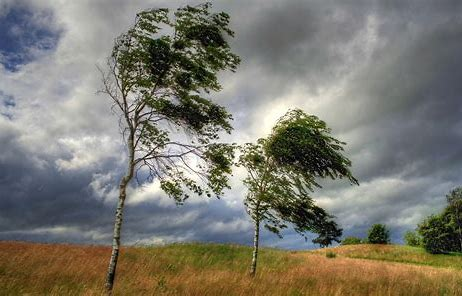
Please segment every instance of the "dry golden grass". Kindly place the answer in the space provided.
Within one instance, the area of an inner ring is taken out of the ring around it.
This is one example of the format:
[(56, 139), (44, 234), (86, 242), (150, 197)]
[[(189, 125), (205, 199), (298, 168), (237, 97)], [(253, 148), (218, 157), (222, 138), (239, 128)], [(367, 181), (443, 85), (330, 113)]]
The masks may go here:
[(320, 249), (313, 252), (323, 254), (326, 252), (334, 252), (338, 255), (350, 258), (363, 259), (383, 260), (384, 261), (397, 262), (438, 267), (444, 267), (462, 270), (462, 254), (458, 253), (434, 255), (428, 253), (422, 248), (397, 245), (362, 244), (358, 245), (348, 245), (335, 248)]
[[(335, 258), (328, 258), (320, 252), (290, 252), (271, 249), (262, 249), (256, 278), (252, 279), (246, 274), (251, 255), (251, 249), (247, 247), (228, 245), (196, 244), (186, 244), (161, 247), (148, 247), (124, 248), (121, 254), (115, 288), (115, 295), (373, 295), (462, 295), (462, 272), (454, 269), (359, 259), (347, 258), (340, 254), (343, 247), (331, 249), (341, 255)], [(14, 242), (0, 242), (0, 295), (103, 295), (104, 277), (110, 253), (109, 247), (34, 244)]]

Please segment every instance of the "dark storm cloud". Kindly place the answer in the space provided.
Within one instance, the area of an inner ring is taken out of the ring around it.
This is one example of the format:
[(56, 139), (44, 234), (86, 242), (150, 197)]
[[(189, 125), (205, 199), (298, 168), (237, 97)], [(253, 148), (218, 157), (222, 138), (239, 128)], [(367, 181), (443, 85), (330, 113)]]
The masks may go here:
[[(325, 188), (314, 192), (313, 197), (337, 216), (347, 235), (365, 236), (367, 228), (373, 223), (385, 223), (391, 227), (393, 240), (399, 241), (403, 232), (414, 227), (423, 217), (444, 207), (444, 196), (448, 190), (462, 183), (462, 82), (462, 2), (456, 1), (255, 1), (222, 1), (214, 4), (214, 9), (229, 11), (236, 34), (233, 47), (244, 60), (237, 74), (223, 74), (224, 91), (216, 98), (233, 112), (235, 131), (230, 140), (237, 142), (252, 141), (270, 132), (265, 120), (275, 121), (268, 113), (282, 114), (286, 110), (272, 110), (278, 106), (299, 107), (325, 120), (338, 138), (347, 141), (346, 152), (353, 162), (353, 171), (362, 185), (354, 188), (343, 182), (324, 181)], [(9, 114), (0, 118), (0, 239), (29, 239), (45, 241), (65, 241), (108, 244), (110, 240), (117, 181), (124, 170), (116, 125), (101, 97), (93, 97), (98, 78), (93, 64), (106, 55), (113, 38), (132, 22), (135, 12), (150, 6), (175, 6), (179, 3), (135, 2), (131, 3), (107, 1), (91, 5), (74, 3), (71, 8), (50, 2), (49, 6), (66, 26), (56, 56), (57, 62), (48, 67), (50, 59), (37, 64), (38, 73), (17, 71), (22, 76), (0, 75), (0, 112)], [(192, 201), (179, 208), (165, 201), (158, 191), (146, 191), (137, 202), (127, 204), (122, 240), (127, 243), (166, 242), (188, 240), (251, 243), (252, 225), (242, 206), (243, 187), (236, 185), (222, 200)], [(299, 249), (310, 245), (288, 230), (283, 241), (265, 231), (262, 238), (265, 244)], [(59, 80), (58, 86), (41, 77)], [(38, 123), (29, 118), (39, 118)], [(134, 12), (131, 17), (124, 14)]]
[[(45, 162), (42, 167), (36, 167), (28, 152), (19, 145), (14, 133), (2, 131), (1, 138), (4, 150), (0, 154), (0, 191), (2, 195), (0, 202), (0, 239), (19, 239), (58, 242), (96, 243), (105, 244), (109, 242), (115, 204), (113, 200), (106, 202), (98, 197), (89, 185), (92, 181), (93, 172), (85, 170), (63, 172)], [(251, 236), (240, 236), (242, 232), (250, 229), (241, 208), (223, 211), (225, 201), (211, 200), (205, 204), (191, 204), (181, 207), (160, 204), (149, 201), (133, 205), (127, 205), (124, 229), (124, 242), (132, 243), (165, 242), (175, 241), (179, 239), (209, 241), (236, 241), (242, 243), (250, 242)], [(118, 170), (111, 165), (111, 159), (106, 159), (101, 172)], [(107, 180), (112, 187), (120, 176)], [(236, 218), (240, 218), (242, 222), (232, 223)], [(153, 240), (153, 238), (165, 238), (160, 241)]]
[[(319, 89), (335, 82), (346, 71), (345, 62), (348, 57), (345, 53), (345, 47), (364, 27), (367, 20), (367, 14), (362, 5), (352, 7), (342, 4), (325, 1), (291, 1), (285, 2), (269, 1), (256, 1), (246, 2), (238, 1), (222, 6), (231, 14), (233, 27), (237, 33), (234, 44), (237, 52), (244, 58), (240, 68), (239, 89), (231, 94), (235, 99), (231, 106), (237, 115), (236, 126), (248, 126), (253, 117), (252, 112), (260, 107), (288, 92), (297, 84), (305, 87), (306, 95), (310, 93), (317, 93)], [(242, 108), (243, 104), (249, 108)], [(221, 3), (217, 7), (222, 8)]]
[(63, 174), (43, 160), (39, 162), (34, 158), (33, 149), (25, 149), (20, 143), (20, 139), (11, 131), (1, 129), (2, 133), (0, 138), (2, 145), (2, 151), (0, 151), (0, 191), (2, 196), (0, 200), (1, 232), (7, 232), (15, 230), (23, 230), (60, 225), (77, 225), (83, 221), (94, 221), (98, 219), (100, 209), (87, 188), (91, 178), (87, 172), (79, 172)]
[[(459, 11), (446, 11), (443, 19), (429, 17), (416, 19), (413, 25), (419, 27), (419, 33), (412, 30), (387, 33), (388, 44), (375, 53), (373, 62), (356, 77), (344, 97), (351, 104), (340, 130), (360, 130), (361, 138), (356, 140), (352, 152), (355, 156), (355, 161), (359, 168), (357, 172), (362, 180), (366, 181), (382, 176), (400, 174), (406, 179), (432, 176), (457, 183), (461, 181), (458, 173), (462, 158), (460, 146), (462, 135), (460, 131), (462, 106), (461, 94), (462, 86), (459, 82), (462, 72), (462, 42), (462, 24)], [(372, 156), (370, 161), (360, 163), (365, 150)], [(389, 17), (394, 21), (393, 26), (397, 23), (396, 17)], [(384, 27), (392, 26), (385, 23)]]
[[(239, 48), (253, 59), (248, 63), (262, 67), (268, 88), (262, 91), (256, 91), (260, 96), (251, 97), (254, 105), (266, 104), (274, 97), (292, 87), (294, 82), (303, 81), (311, 92), (350, 73), (342, 67), (349, 56), (344, 56), (337, 50), (356, 37), (367, 24), (367, 20), (372, 17), (377, 22), (376, 37), (381, 43), (372, 51), (370, 61), (360, 70), (351, 74), (347, 86), (336, 102), (319, 111), (336, 132), (346, 136), (348, 153), (352, 155), (355, 172), (362, 182), (374, 184), (378, 182), (379, 190), (390, 190), (378, 196), (372, 188), (362, 196), (357, 195), (349, 207), (342, 202), (344, 185), (339, 185), (337, 206), (331, 209), (344, 221), (353, 221), (351, 233), (363, 232), (372, 223), (380, 222), (391, 224), (395, 233), (394, 239), (398, 240), (403, 231), (425, 215), (438, 210), (444, 206), (444, 195), (450, 188), (461, 184), (460, 169), (462, 162), (461, 144), (462, 108), (462, 87), (460, 83), (462, 55), (461, 17), (462, 7), (459, 2), (379, 2), (368, 2), (366, 6), (353, 2), (332, 6), (321, 2), (310, 3), (294, 1), (289, 4), (275, 5), (251, 19), (254, 23), (244, 35), (248, 48)], [(377, 180), (402, 179), (403, 184), (394, 183), (389, 189)], [(391, 193), (393, 186), (397, 186), (401, 189)], [(414, 220), (404, 221), (404, 217), (414, 217)], [(361, 55), (354, 62), (361, 63)], [(327, 187), (338, 186), (327, 183)], [(349, 135), (355, 135), (349, 142)], [(260, 75), (254, 75), (256, 81)]]

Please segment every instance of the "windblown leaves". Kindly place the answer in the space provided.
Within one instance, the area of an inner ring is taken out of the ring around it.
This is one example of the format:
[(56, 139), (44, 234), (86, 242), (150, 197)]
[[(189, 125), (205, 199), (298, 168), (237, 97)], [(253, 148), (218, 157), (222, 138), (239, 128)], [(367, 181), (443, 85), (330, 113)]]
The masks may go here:
[(210, 12), (211, 4), (206, 3), (195, 6), (186, 6), (171, 13), (168, 9), (150, 9), (138, 13), (134, 24), (128, 31), (117, 38), (109, 61), (110, 75), (114, 81), (105, 80), (105, 92), (110, 95), (121, 114), (121, 127), (127, 141), (133, 135), (134, 162), (138, 169), (148, 171), (148, 180), (158, 179), (163, 190), (180, 203), (191, 194), (221, 195), (223, 189), (228, 187), (228, 178), (231, 173), (233, 145), (213, 144), (219, 137), (220, 132), (230, 132), (232, 118), (225, 108), (214, 102), (208, 95), (221, 89), (217, 76), (219, 71), (226, 70), (235, 71), (240, 61), (238, 56), (231, 52), (227, 39), (235, 34), (229, 28), (229, 15), (223, 12), (215, 13)]
[(244, 203), (248, 212), (255, 221), (264, 221), (266, 228), (280, 236), (280, 231), (287, 227), (287, 223), (292, 224), (297, 232), (304, 236), (306, 232), (313, 232), (319, 235), (313, 242), (318, 243), (324, 246), (339, 240), (342, 230), (325, 210), (315, 205), (311, 195), (313, 188), (321, 186), (316, 182), (316, 178), (330, 177), (334, 179), (339, 178), (346, 178), (357, 185), (357, 181), (352, 175), (349, 169), (351, 162), (342, 153), (344, 143), (330, 136), (330, 130), (323, 121), (314, 116), (310, 116), (298, 109), (289, 112), (279, 120), (268, 138), (258, 140), (256, 144), (249, 143), (241, 146), (238, 164), (246, 169), (249, 175), (243, 181), (249, 190)]
[(352, 162), (342, 155), (344, 143), (330, 136), (330, 131), (325, 122), (312, 115), (308, 115), (298, 109), (289, 112), (281, 118), (273, 129), (273, 133), (269, 138), (266, 148), (277, 164), (283, 167), (290, 167), (291, 169), (306, 173), (316, 177), (346, 178), (350, 180), (353, 184), (357, 184), (357, 180), (352, 175), (349, 170)]

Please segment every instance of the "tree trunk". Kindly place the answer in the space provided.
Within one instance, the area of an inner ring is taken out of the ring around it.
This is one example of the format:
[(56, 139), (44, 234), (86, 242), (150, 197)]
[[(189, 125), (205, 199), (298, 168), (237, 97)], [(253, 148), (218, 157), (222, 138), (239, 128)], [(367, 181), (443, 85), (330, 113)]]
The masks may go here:
[(114, 227), (112, 247), (112, 252), (110, 260), (105, 284), (108, 294), (111, 295), (113, 287), (120, 246), (120, 239), (121, 229), (123, 217), (123, 212), (124, 204), (126, 196), (126, 187), (129, 180), (127, 180), (129, 176), (124, 176), (120, 182), (119, 191), (119, 198), (116, 211)]
[[(461, 224), (459, 218), (457, 218), (458, 229), (460, 248), (459, 252), (462, 252), (462, 233)], [(459, 214), (457, 211), (457, 216), (459, 216)]]
[(120, 246), (121, 229), (123, 218), (123, 210), (126, 197), (126, 188), (130, 181), (134, 175), (135, 162), (134, 158), (135, 154), (134, 130), (132, 127), (130, 133), (128, 140), (128, 169), (126, 175), (121, 179), (119, 187), (119, 198), (116, 211), (114, 226), (113, 236), (112, 251), (108, 269), (107, 274), (105, 286), (108, 295), (112, 295), (113, 288), (117, 264)]
[(253, 250), (252, 261), (250, 270), (250, 274), (253, 278), (255, 276), (256, 270), (258, 253), (259, 235), (259, 229), (260, 223), (259, 219), (256, 219), (255, 222), (254, 242), (254, 246)]
[(462, 252), (462, 230), (460, 226), (459, 227), (459, 238), (460, 248), (459, 252)]

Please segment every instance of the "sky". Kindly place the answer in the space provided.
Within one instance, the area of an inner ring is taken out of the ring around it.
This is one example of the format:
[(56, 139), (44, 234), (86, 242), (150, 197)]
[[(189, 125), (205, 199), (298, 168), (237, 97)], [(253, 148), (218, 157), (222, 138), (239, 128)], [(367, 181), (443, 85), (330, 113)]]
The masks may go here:
[[(462, 184), (462, 1), (353, 1), (327, 1), (225, 0), (213, 2), (213, 10), (229, 12), (235, 37), (231, 42), (232, 49), (243, 59), (236, 73), (220, 73), (223, 90), (210, 96), (233, 114), (233, 133), (223, 139), (238, 143), (252, 142), (267, 135), (278, 118), (291, 108), (299, 108), (326, 121), (335, 137), (347, 143), (345, 154), (352, 162), (352, 170), (361, 186), (352, 186), (344, 181), (324, 180), (321, 188), (311, 194), (318, 204), (334, 214), (345, 235), (365, 237), (368, 229), (374, 223), (385, 223), (390, 229), (393, 243), (402, 243), (403, 232), (414, 229), (426, 216), (444, 209), (447, 192)], [(18, 240), (96, 244), (110, 244), (117, 196), (117, 184), (125, 169), (126, 158), (116, 116), (111, 111), (111, 100), (97, 92), (101, 87), (101, 77), (96, 65), (103, 66), (117, 36), (123, 33), (133, 24), (136, 13), (144, 9), (166, 7), (173, 9), (198, 1), (48, 0), (0, 0), (0, 240)], [(245, 172), (237, 170), (231, 181), (232, 188), (221, 199), (193, 197), (182, 206), (177, 206), (162, 193), (156, 182), (139, 187), (132, 183), (129, 189), (122, 233), (122, 244), (158, 244), (193, 241), (252, 244), (253, 226), (244, 209), (243, 199), (247, 191), (241, 182)], [(261, 235), (261, 245), (291, 249), (307, 249), (315, 246), (289, 229), (283, 233), (283, 239), (265, 231)]]

